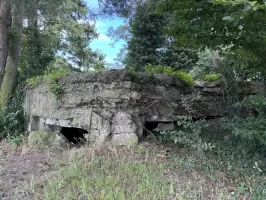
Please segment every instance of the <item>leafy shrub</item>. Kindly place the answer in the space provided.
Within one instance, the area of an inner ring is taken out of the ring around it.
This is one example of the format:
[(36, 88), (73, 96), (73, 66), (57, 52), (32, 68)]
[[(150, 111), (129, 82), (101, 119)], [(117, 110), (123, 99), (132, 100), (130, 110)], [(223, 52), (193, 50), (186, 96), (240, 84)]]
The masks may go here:
[(178, 70), (171, 74), (172, 75), (176, 76), (178, 79), (186, 85), (190, 87), (192, 87), (194, 83), (194, 81), (192, 77), (189, 73), (181, 71)]
[(63, 90), (62, 86), (58, 84), (58, 81), (62, 78), (69, 75), (73, 72), (69, 67), (60, 67), (56, 68), (53, 66), (51, 66), (47, 68), (44, 75), (31, 78), (27, 80), (28, 85), (31, 87), (35, 87), (42, 82), (44, 82), (48, 84), (49, 89), (53, 94), (57, 95), (63, 92)]
[(56, 95), (56, 96), (63, 93), (64, 90), (62, 86), (56, 83), (50, 83), (49, 85), (49, 89), (52, 93)]
[(59, 79), (68, 75), (72, 73), (71, 69), (63, 67), (59, 67), (61, 68), (49, 68), (46, 70), (44, 75), (34, 77), (27, 79), (27, 84), (31, 87), (35, 87), (39, 84), (43, 82), (50, 83), (56, 83)]
[(0, 140), (3, 139), (9, 135), (13, 135), (20, 134), (24, 129), (24, 119), (23, 112), (22, 108), (18, 107), (11, 106), (7, 108), (0, 109)]
[(60, 79), (69, 75), (73, 72), (72, 71), (69, 67), (62, 67), (54, 68), (52, 65), (50, 68), (49, 66), (45, 72), (44, 81), (48, 83), (55, 83)]
[(44, 76), (37, 76), (35, 77), (34, 77), (27, 79), (27, 84), (31, 87), (36, 87), (36, 86), (44, 81)]
[(13, 135), (8, 134), (6, 138), (6, 141), (12, 144), (13, 147), (17, 147), (21, 145), (22, 145), (24, 137), (21, 133), (21, 135), (17, 135), (11, 136)]
[(220, 80), (221, 78), (221, 74), (219, 73), (215, 74), (208, 74), (204, 76), (203, 80), (209, 82), (215, 82)]
[(213, 68), (214, 68), (212, 56), (211, 50), (209, 49), (205, 49), (204, 51), (198, 52), (198, 61), (197, 61), (195, 66), (190, 70), (191, 75), (195, 78), (198, 79), (200, 79), (204, 77), (204, 75), (211, 73)]
[(235, 106), (236, 108), (245, 109), (253, 109), (257, 111), (262, 117), (265, 116), (266, 112), (265, 114), (266, 108), (265, 110), (266, 103), (266, 99), (264, 95), (262, 94), (258, 94), (256, 95), (252, 95), (245, 97), (243, 101), (241, 102), (236, 103)]
[(135, 67), (131, 66), (128, 68), (128, 70), (131, 74), (133, 77), (137, 78), (138, 76), (138, 72), (137, 72)]
[(23, 88), (25, 87), (25, 84), (21, 84), (17, 85), (16, 89), (12, 98), (6, 100), (8, 101), (7, 105), (9, 105), (5, 108), (1, 108), (0, 111), (0, 140), (1, 140), (8, 136), (15, 137), (23, 133), (24, 129), (25, 121), (25, 117), (23, 113), (23, 110), (22, 103), (24, 99), (24, 92)]
[[(259, 95), (252, 95), (247, 97), (241, 102), (235, 103), (235, 107), (242, 109), (242, 110), (246, 108), (250, 115), (245, 118), (243, 118), (235, 116), (228, 118), (224, 118), (222, 122), (222, 125), (227, 129), (231, 130), (232, 134), (238, 137), (248, 140), (254, 140), (258, 142), (260, 144), (266, 145), (266, 111), (265, 107), (266, 103), (266, 98), (261, 94), (257, 94)], [(255, 110), (257, 114), (256, 115), (252, 115), (252, 110), (254, 111)]]
[(232, 134), (238, 137), (249, 140), (255, 140), (262, 144), (266, 145), (266, 134), (265, 129), (266, 131), (266, 118), (262, 118), (248, 117), (244, 119), (234, 116), (236, 117), (229, 118), (225, 118), (223, 121), (223, 127), (228, 129), (232, 131)]
[(57, 69), (51, 68), (51, 69), (49, 68), (47, 69), (46, 74), (44, 78), (45, 81), (48, 85), (50, 91), (57, 96), (59, 94), (63, 93), (63, 88), (62, 86), (58, 84), (59, 79), (65, 77), (71, 74), (72, 72), (70, 68), (62, 67), (59, 68), (55, 68)]
[(187, 146), (186, 147), (199, 149), (212, 147), (210, 146), (212, 145), (204, 143), (200, 135), (203, 129), (207, 127), (207, 124), (205, 120), (203, 120), (193, 121), (192, 117), (188, 116), (180, 116), (176, 118), (177, 122), (177, 129), (172, 131), (161, 131), (160, 134), (160, 138), (161, 136), (163, 140), (173, 141), (172, 142), (180, 144)]
[(149, 64), (145, 66), (145, 71), (150, 73), (161, 74), (165, 74), (174, 76), (178, 79), (184, 84), (189, 87), (192, 87), (194, 83), (193, 77), (188, 73), (180, 70), (176, 70), (170, 67), (159, 65), (153, 66)]

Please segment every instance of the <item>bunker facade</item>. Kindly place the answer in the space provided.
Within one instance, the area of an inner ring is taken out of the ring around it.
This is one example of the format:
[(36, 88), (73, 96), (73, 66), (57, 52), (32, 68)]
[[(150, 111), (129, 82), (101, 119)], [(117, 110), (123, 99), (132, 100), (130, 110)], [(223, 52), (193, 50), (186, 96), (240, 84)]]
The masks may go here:
[[(137, 142), (150, 127), (160, 130), (169, 130), (174, 128), (172, 124), (177, 116), (188, 115), (196, 119), (207, 117), (220, 117), (224, 116), (228, 113), (225, 95), (221, 86), (219, 83), (197, 83), (191, 88), (187, 87), (174, 77), (160, 74), (140, 73), (136, 76), (124, 70), (111, 70), (103, 72), (69, 76), (62, 79), (58, 82), (63, 92), (56, 96), (50, 92), (47, 84), (42, 83), (33, 88), (28, 87), (26, 91), (26, 96), (24, 105), (25, 115), (28, 116), (28, 131), (46, 130), (51, 131), (57, 131), (62, 133), (71, 140), (72, 136), (79, 138), (85, 137), (86, 141), (98, 143), (102, 143), (108, 141), (115, 145), (132, 145)], [(246, 83), (243, 92), (248, 93), (256, 92), (251, 83)]]

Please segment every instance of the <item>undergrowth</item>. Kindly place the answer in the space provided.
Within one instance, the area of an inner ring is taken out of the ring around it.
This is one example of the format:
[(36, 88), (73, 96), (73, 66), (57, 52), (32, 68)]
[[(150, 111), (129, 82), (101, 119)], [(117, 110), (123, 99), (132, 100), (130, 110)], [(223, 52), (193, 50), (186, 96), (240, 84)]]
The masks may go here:
[(232, 131), (232, 134), (242, 139), (255, 142), (259, 144), (266, 145), (266, 136), (265, 132), (266, 128), (266, 111), (265, 107), (266, 103), (266, 99), (264, 95), (262, 94), (259, 94), (255, 95), (251, 95), (244, 98), (244, 100), (235, 104), (235, 108), (246, 111), (249, 114), (246, 116), (236, 115), (227, 117), (223, 119), (222, 123), (224, 127), (225, 128)]
[(176, 126), (175, 130), (169, 131), (159, 131), (156, 135), (156, 137), (163, 141), (172, 142), (176, 144), (180, 144), (186, 146), (184, 147), (189, 148), (201, 150), (206, 150), (212, 148), (212, 146), (209, 142), (209, 144), (202, 140), (201, 134), (202, 130), (208, 126), (208, 125), (204, 119), (196, 121), (193, 121), (192, 117), (188, 116), (179, 116), (175, 118)]
[[(252, 127), (251, 123), (257, 124), (260, 122), (254, 122), (246, 123), (245, 125), (233, 127), (236, 122), (232, 121), (229, 123), (233, 126), (228, 131), (228, 120), (227, 123), (227, 127), (222, 125), (223, 133), (221, 136), (218, 132), (214, 137), (212, 128), (207, 127), (204, 121), (197, 121), (193, 122), (191, 118), (187, 117), (182, 117), (176, 123), (177, 127), (176, 130), (160, 132), (159, 136), (163, 141), (176, 143), (177, 145), (181, 145), (181, 150), (176, 154), (172, 155), (174, 160), (170, 165), (171, 168), (182, 170), (182, 173), (191, 173), (197, 171), (203, 171), (206, 176), (213, 181), (218, 181), (221, 177), (226, 180), (225, 184), (233, 186), (235, 188), (230, 192), (220, 193), (220, 199), (240, 199), (244, 198), (253, 199), (266, 199), (266, 148), (263, 137), (258, 137), (261, 127), (257, 127), (253, 131), (248, 127)], [(186, 190), (186, 195), (184, 195), (184, 199), (199, 199), (198, 193), (188, 198)], [(238, 129), (245, 132), (240, 133)]]
[(208, 163), (209, 167), (215, 168), (220, 170), (224, 172), (227, 176), (229, 181), (236, 187), (236, 191), (241, 195), (248, 197), (252, 199), (266, 199), (266, 163), (265, 146), (261, 146), (257, 143), (252, 141), (246, 140), (241, 139), (238, 137), (231, 136), (229, 139), (217, 141), (215, 144), (216, 148), (215, 148), (207, 154), (208, 158)]
[(23, 111), (22, 103), (24, 99), (24, 95), (23, 90), (24, 84), (20, 84), (15, 91), (13, 97), (9, 99), (7, 99), (7, 107), (3, 108), (0, 109), (0, 140), (4, 139), (5, 137), (9, 136), (9, 138), (18, 137), (24, 132), (25, 118)]
[(64, 148), (71, 147), (68, 145), (70, 145), (64, 137), (60, 137), (60, 135), (54, 132), (51, 132), (39, 130), (40, 131), (33, 131), (29, 134), (27, 142), (28, 142), (28, 146), (32, 148)]
[(67, 200), (77, 199), (81, 200), (86, 199), (148, 199), (235, 199), (266, 199), (266, 193), (265, 186), (266, 180), (266, 175), (263, 157), (255, 151), (251, 151), (244, 148), (247, 144), (242, 141), (238, 141), (231, 137), (230, 140), (220, 140), (215, 144), (215, 148), (203, 153), (194, 149), (182, 148), (175, 149), (173, 145), (151, 144), (148, 146), (144, 143), (127, 150), (112, 149), (105, 147), (98, 152), (89, 147), (84, 147), (80, 149), (72, 149), (59, 159), (55, 160), (55, 164), (56, 171), (43, 179), (33, 178), (30, 183), (25, 186), (23, 194), (27, 193), (35, 195), (33, 199), (56, 200), (63, 199)]
[(118, 199), (144, 199), (148, 200), (155, 199), (166, 199), (171, 193), (173, 183), (172, 183), (171, 179), (164, 176), (165, 168), (156, 164), (158, 163), (150, 162), (144, 163), (133, 160), (132, 161), (121, 158), (114, 158), (111, 154), (99, 155), (100, 156), (95, 155), (91, 157), (86, 154), (90, 151), (85, 147), (82, 151), (74, 150), (74, 156), (70, 152), (70, 160), (65, 162), (65, 164), (58, 164), (59, 167), (57, 172), (54, 176), (47, 178), (43, 181), (35, 181), (26, 187), (26, 190), (35, 194), (35, 199), (52, 200), (95, 199), (109, 200)]
[(50, 91), (51, 92), (57, 96), (63, 92), (63, 87), (58, 82), (60, 79), (69, 75), (73, 72), (72, 71), (70, 68), (66, 67), (56, 67), (58, 68), (50, 67), (50, 68), (48, 67), (44, 74), (45, 75), (42, 75), (31, 78), (28, 79), (27, 82), (30, 87), (35, 87), (39, 84), (43, 82), (47, 83)]

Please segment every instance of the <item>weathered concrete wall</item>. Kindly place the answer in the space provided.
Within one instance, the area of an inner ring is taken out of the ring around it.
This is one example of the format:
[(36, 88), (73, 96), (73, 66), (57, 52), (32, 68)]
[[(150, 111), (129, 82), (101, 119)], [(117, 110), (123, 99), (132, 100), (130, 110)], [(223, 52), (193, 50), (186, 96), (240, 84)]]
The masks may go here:
[[(190, 115), (196, 118), (205, 117), (216, 117), (223, 116), (227, 114), (225, 99), (223, 92), (219, 84), (211, 83), (198, 83), (192, 88), (185, 88), (182, 83), (172, 76), (162, 75), (156, 75), (144, 73), (135, 77), (126, 71), (115, 70), (98, 73), (70, 76), (59, 81), (65, 91), (57, 98), (49, 92), (47, 85), (41, 84), (34, 88), (27, 88), (24, 107), (26, 115), (30, 116), (28, 127), (28, 131), (33, 131), (41, 129), (58, 129), (54, 127), (75, 127), (84, 129), (89, 132), (88, 139), (101, 143), (109, 139), (114, 145), (126, 145), (137, 142), (138, 138), (142, 137), (144, 126), (146, 122), (169, 122), (174, 120), (175, 116), (184, 115)], [(246, 93), (255, 92), (251, 84), (243, 85)]]

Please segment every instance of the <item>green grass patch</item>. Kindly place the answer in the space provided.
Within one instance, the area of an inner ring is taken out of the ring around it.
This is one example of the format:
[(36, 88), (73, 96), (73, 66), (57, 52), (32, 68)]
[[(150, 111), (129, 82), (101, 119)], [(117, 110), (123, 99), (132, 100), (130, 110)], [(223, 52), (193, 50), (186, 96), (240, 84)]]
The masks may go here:
[[(184, 145), (170, 143), (144, 142), (132, 148), (128, 149), (117, 148), (106, 146), (94, 148), (90, 146), (65, 151), (54, 162), (54, 170), (45, 178), (35, 177), (31, 183), (23, 190), (23, 194), (27, 193), (32, 194), (33, 199), (49, 200), (96, 199), (104, 200), (119, 199), (212, 199), (266, 199), (266, 181), (265, 148), (255, 143), (228, 135), (207, 140), (215, 146), (207, 151), (203, 149), (184, 148)], [(201, 137), (206, 140), (207, 133)], [(46, 136), (40, 139), (47, 141)]]
[(108, 158), (94, 157), (90, 163), (77, 162), (77, 163), (72, 162), (67, 166), (61, 169), (54, 177), (46, 179), (43, 184), (39, 183), (32, 188), (33, 192), (39, 187), (43, 188), (41, 192), (35, 193), (35, 199), (55, 200), (92, 199), (102, 200), (121, 199), (145, 199), (149, 200), (154, 199), (165, 199), (170, 193), (170, 189), (172, 184), (171, 180), (164, 177), (164, 168), (158, 167), (157, 165), (150, 163), (146, 164), (128, 161), (116, 161)]
[(265, 186), (266, 180), (265, 173), (257, 169), (260, 168), (264, 169), (259, 157), (250, 158), (243, 155), (240, 150), (240, 146), (234, 144), (236, 153), (232, 153), (230, 141), (226, 141), (230, 146), (221, 143), (217, 145), (217, 149), (210, 152), (206, 152), (185, 148), (173, 150), (173, 145), (166, 147), (157, 144), (147, 147), (145, 143), (135, 148), (121, 151), (121, 149), (113, 150), (108, 147), (94, 150), (88, 147), (70, 150), (58, 158), (54, 160), (54, 171), (45, 177), (35, 177), (23, 190), (22, 194), (31, 194), (31, 199), (52, 200), (71, 200), (75, 199), (79, 200), (88, 199), (103, 200), (116, 199), (120, 200), (129, 199), (193, 199), (266, 199)]

